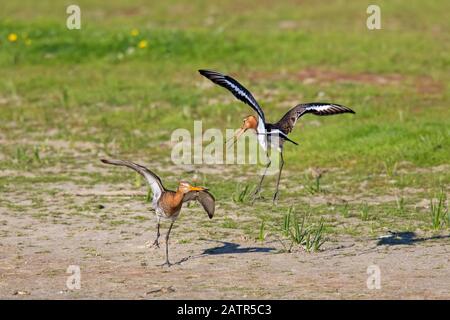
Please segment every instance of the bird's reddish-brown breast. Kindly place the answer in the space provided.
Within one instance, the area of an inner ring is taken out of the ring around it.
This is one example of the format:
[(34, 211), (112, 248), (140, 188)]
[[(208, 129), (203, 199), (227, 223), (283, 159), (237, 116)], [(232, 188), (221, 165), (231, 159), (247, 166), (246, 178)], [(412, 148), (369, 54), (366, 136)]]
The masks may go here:
[(158, 204), (163, 210), (167, 217), (169, 217), (175, 214), (180, 211), (182, 205), (183, 195), (181, 192), (177, 192), (169, 191), (168, 192), (164, 192), (158, 202)]

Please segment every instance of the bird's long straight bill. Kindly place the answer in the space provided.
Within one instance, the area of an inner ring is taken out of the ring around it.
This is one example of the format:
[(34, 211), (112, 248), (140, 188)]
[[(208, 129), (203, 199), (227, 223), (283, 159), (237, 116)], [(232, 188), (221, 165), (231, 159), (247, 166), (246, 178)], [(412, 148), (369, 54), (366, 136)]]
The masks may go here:
[(232, 144), (228, 146), (227, 150), (234, 146), (237, 141), (237, 140), (245, 131), (245, 129), (239, 128), (241, 129), (236, 130), (233, 136), (225, 142), (225, 145), (228, 144), (229, 141), (233, 139), (233, 143)]
[(197, 187), (191, 186), (190, 189), (190, 191), (199, 191), (208, 190), (205, 188), (201, 187)]

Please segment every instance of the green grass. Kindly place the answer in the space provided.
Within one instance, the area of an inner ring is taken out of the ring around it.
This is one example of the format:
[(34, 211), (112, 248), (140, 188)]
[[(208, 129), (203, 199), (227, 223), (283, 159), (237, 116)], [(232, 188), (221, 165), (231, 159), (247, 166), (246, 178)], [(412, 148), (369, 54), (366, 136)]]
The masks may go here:
[(430, 200), (430, 210), (432, 221), (432, 228), (436, 230), (444, 227), (445, 225), (450, 226), (450, 215), (446, 206), (446, 202), (447, 198), (443, 190), (441, 190), (436, 201), (434, 199)]
[(298, 218), (294, 208), (290, 207), (284, 215), (281, 230), (281, 235), (290, 242), (287, 246), (280, 240), (284, 247), (290, 253), (294, 245), (300, 246), (307, 252), (317, 252), (325, 242), (325, 231), (323, 218), (321, 218), (317, 226), (311, 224), (309, 216), (303, 215), (302, 218)]
[[(27, 194), (31, 198), (40, 198), (44, 190), (52, 196), (59, 185), (70, 184), (90, 189), (100, 184), (142, 189), (145, 181), (131, 173), (102, 166), (97, 159), (105, 156), (138, 159), (162, 175), (167, 186), (173, 187), (179, 179), (201, 179), (215, 195), (221, 208), (220, 225), (225, 229), (237, 229), (259, 240), (268, 231), (283, 223), (283, 215), (293, 204), (303, 213), (310, 213), (311, 223), (318, 226), (323, 222), (323, 232), (329, 235), (346, 234), (362, 236), (387, 230), (447, 229), (439, 204), (431, 209), (416, 205), (441, 188), (446, 195), (450, 184), (449, 159), (450, 150), (449, 71), (450, 27), (447, 17), (450, 7), (446, 1), (378, 1), (382, 11), (382, 31), (370, 31), (365, 28), (366, 9), (370, 1), (330, 2), (305, 1), (261, 2), (250, 0), (242, 4), (236, 1), (210, 2), (202, 0), (149, 3), (142, 1), (78, 1), (82, 11), (82, 30), (70, 31), (65, 28), (65, 1), (4, 1), (0, 15), (0, 169), (0, 198), (10, 212), (19, 213), (25, 210), (7, 195)], [(195, 172), (173, 173), (168, 141), (174, 129), (183, 128), (193, 131), (193, 120), (203, 120), (203, 128), (237, 128), (252, 111), (222, 89), (210, 86), (196, 71), (200, 68), (210, 68), (233, 74), (248, 87), (263, 106), (269, 120), (276, 121), (295, 103), (323, 100), (344, 104), (355, 110), (357, 114), (322, 118), (308, 115), (301, 119), (292, 133), (292, 139), (301, 143), (297, 146), (285, 145), (285, 164), (279, 206), (275, 207), (269, 202), (276, 178), (268, 176), (263, 185), (263, 199), (250, 206), (249, 193), (259, 179), (254, 166), (222, 165), (219, 173), (209, 173), (200, 165), (194, 166)], [(142, 222), (144, 217), (140, 215), (126, 220), (115, 218), (107, 223), (117, 226)], [(66, 206), (75, 213), (88, 213), (97, 206), (94, 199), (89, 205)], [(311, 167), (330, 169), (321, 176), (312, 179), (304, 173)], [(315, 83), (301, 77), (306, 69), (320, 75)], [(43, 209), (35, 214), (44, 215), (50, 202), (42, 201), (34, 206)], [(214, 229), (214, 222), (199, 218), (195, 223)], [(11, 32), (18, 35), (17, 43), (8, 42), (7, 37)], [(145, 38), (149, 46), (141, 50), (136, 44)], [(129, 32), (135, 27), (140, 34), (134, 38)], [(395, 199), (377, 197), (397, 195)]]
[(360, 216), (362, 221), (366, 221), (370, 220), (370, 208), (368, 203), (363, 203), (361, 207), (361, 211)]
[(264, 220), (262, 220), (260, 226), (259, 230), (258, 239), (260, 242), (264, 242), (265, 239), (267, 234), (266, 235), (265, 224)]
[(251, 195), (251, 187), (248, 185), (247, 184), (243, 186), (239, 184), (236, 186), (236, 190), (233, 194), (232, 198), (233, 202), (238, 203), (243, 203), (247, 201)]

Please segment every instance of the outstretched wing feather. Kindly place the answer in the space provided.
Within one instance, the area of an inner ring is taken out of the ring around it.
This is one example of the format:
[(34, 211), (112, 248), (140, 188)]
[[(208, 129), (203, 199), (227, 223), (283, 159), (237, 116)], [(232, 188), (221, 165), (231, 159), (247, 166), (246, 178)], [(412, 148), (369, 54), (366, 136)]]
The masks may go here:
[(160, 178), (154, 173), (152, 171), (145, 167), (130, 161), (124, 160), (117, 160), (101, 159), (102, 162), (108, 164), (119, 166), (125, 166), (132, 169), (137, 172), (145, 178), (152, 190), (153, 194), (153, 199), (159, 199), (162, 193), (165, 189), (162, 183)]
[(215, 210), (215, 200), (214, 196), (210, 193), (208, 191), (204, 190), (205, 191), (191, 191), (185, 194), (183, 200), (183, 202), (193, 201), (197, 201), (201, 204), (203, 208), (207, 213), (210, 219), (211, 218), (212, 218), (214, 214)]
[(263, 110), (248, 89), (247, 89), (235, 79), (229, 76), (220, 73), (215, 71), (207, 70), (199, 70), (199, 73), (210, 80), (214, 83), (227, 89), (238, 99), (243, 102), (250, 106), (254, 111), (256, 111), (260, 118), (265, 122), (265, 118)]
[(329, 103), (308, 103), (306, 104), (300, 104), (294, 107), (287, 112), (280, 120), (276, 125), (281, 130), (286, 134), (290, 133), (293, 129), (298, 119), (302, 116), (307, 113), (311, 113), (320, 116), (325, 116), (338, 114), (345, 113), (356, 113), (348, 107), (337, 104)]

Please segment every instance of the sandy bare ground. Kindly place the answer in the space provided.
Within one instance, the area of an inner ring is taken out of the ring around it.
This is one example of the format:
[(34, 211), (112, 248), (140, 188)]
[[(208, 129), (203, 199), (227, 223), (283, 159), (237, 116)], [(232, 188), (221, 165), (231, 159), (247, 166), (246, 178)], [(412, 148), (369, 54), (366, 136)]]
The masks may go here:
[[(12, 214), (6, 209), (0, 206), (0, 297), (8, 299), (56, 298), (61, 299), (94, 298), (168, 299), (179, 298), (205, 299), (240, 298), (290, 298), (301, 299), (402, 298), (406, 299), (425, 298), (450, 298), (450, 239), (446, 235), (435, 237), (423, 237), (413, 234), (392, 235), (383, 239), (360, 239), (345, 237), (328, 243), (322, 252), (310, 254), (299, 250), (293, 253), (280, 252), (282, 245), (269, 236), (264, 243), (246, 240), (237, 233), (223, 239), (210, 238), (205, 230), (186, 229), (185, 225), (192, 219), (205, 219), (198, 208), (188, 208), (174, 230), (171, 242), (171, 261), (180, 263), (170, 268), (164, 268), (157, 266), (164, 260), (164, 250), (147, 248), (145, 242), (154, 238), (154, 219), (107, 227), (102, 226), (87, 216), (72, 216), (34, 217), (28, 213)], [(67, 290), (66, 281), (69, 275), (66, 271), (69, 265), (79, 265), (81, 272), (81, 290)], [(366, 282), (368, 277), (367, 267), (374, 264), (379, 266), (381, 273), (381, 289), (368, 289)], [(139, 199), (132, 199), (132, 210), (142, 210), (144, 206)], [(112, 205), (104, 209), (106, 214), (120, 210), (120, 205)], [(56, 207), (49, 211), (56, 210), (59, 203), (49, 200)]]
[[(231, 203), (225, 209), (219, 202), (215, 218), (205, 225), (206, 215), (199, 207), (185, 208), (173, 229), (171, 240), (171, 262), (178, 263), (170, 268), (158, 266), (164, 261), (164, 240), (160, 249), (148, 248), (146, 242), (153, 241), (155, 234), (154, 216), (144, 201), (145, 188), (138, 190), (129, 181), (111, 184), (90, 182), (89, 174), (99, 173), (103, 176), (111, 174), (110, 170), (99, 164), (92, 164), (91, 157), (84, 164), (58, 166), (35, 171), (8, 170), (1, 173), (7, 177), (68, 176), (75, 180), (29, 184), (11, 183), (0, 194), (0, 299), (75, 299), (86, 298), (174, 299), (179, 298), (202, 299), (250, 299), (255, 298), (334, 299), (439, 298), (450, 299), (450, 238), (447, 232), (436, 235), (415, 233), (387, 234), (384, 238), (332, 236), (319, 253), (308, 253), (298, 249), (291, 253), (283, 251), (283, 245), (271, 234), (262, 242), (248, 239), (239, 228), (224, 229), (219, 222), (231, 215), (237, 223), (247, 217), (235, 215), (241, 207)], [(79, 266), (81, 273), (81, 290), (69, 290), (66, 285), (69, 265)], [(377, 265), (381, 272), (381, 289), (367, 289), (367, 267)], [(316, 202), (326, 201), (320, 197)], [(316, 201), (311, 196), (307, 201)]]

